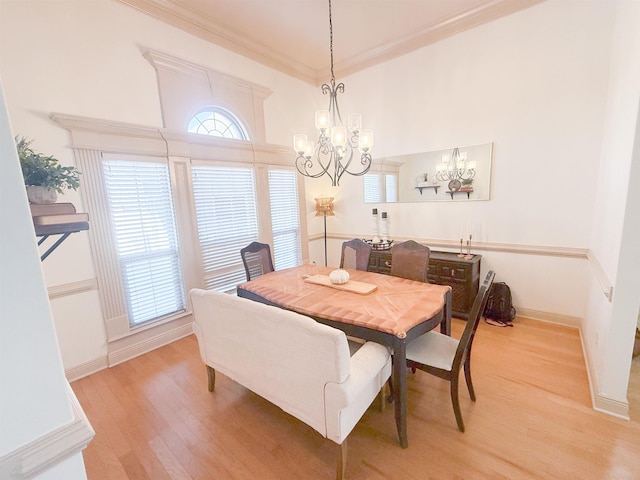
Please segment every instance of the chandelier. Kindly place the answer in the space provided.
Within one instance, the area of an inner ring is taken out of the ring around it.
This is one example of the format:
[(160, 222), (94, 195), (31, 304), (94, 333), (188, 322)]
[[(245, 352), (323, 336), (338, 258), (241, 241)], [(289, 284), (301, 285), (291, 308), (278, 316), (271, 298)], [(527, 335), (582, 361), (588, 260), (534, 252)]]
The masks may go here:
[(443, 155), (440, 163), (436, 164), (436, 179), (439, 181), (449, 181), (448, 188), (454, 192), (461, 188), (461, 181), (466, 180), (470, 180), (474, 178), (476, 173), (476, 162), (467, 160), (467, 152), (460, 152), (458, 147), (455, 147), (451, 155)]
[[(304, 176), (312, 178), (318, 178), (326, 174), (331, 180), (333, 186), (338, 186), (340, 179), (345, 172), (356, 177), (367, 173), (371, 165), (372, 130), (362, 128), (362, 122), (360, 113), (349, 114), (346, 127), (343, 123), (337, 101), (337, 93), (344, 93), (344, 84), (335, 82), (333, 62), (333, 40), (331, 6), (331, 0), (329, 0), (330, 60), (331, 77), (330, 84), (325, 83), (321, 87), (323, 94), (329, 94), (329, 109), (315, 111), (315, 126), (319, 130), (317, 144), (305, 134), (295, 134), (293, 141), (293, 148), (297, 155), (295, 163), (298, 172)], [(360, 153), (360, 160), (354, 160), (354, 152), (357, 148)]]

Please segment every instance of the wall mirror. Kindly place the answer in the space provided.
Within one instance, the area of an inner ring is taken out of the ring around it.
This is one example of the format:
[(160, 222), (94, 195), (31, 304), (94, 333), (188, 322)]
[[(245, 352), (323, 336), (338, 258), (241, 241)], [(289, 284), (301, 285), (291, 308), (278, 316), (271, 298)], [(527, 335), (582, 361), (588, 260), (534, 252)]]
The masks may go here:
[(461, 201), (488, 200), (490, 196), (492, 149), (493, 143), (456, 147), (434, 151), (375, 159), (369, 172), (364, 177), (364, 203), (448, 201)]

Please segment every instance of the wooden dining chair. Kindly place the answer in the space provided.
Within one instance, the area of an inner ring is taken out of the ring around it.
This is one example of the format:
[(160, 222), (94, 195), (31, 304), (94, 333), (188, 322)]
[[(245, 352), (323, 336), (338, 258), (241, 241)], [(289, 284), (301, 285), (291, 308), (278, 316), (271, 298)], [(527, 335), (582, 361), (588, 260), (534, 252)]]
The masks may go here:
[(430, 251), (429, 247), (418, 243), (412, 240), (410, 240), (396, 244), (392, 247), (391, 256), (392, 254), (390, 275), (423, 282), (427, 283), (427, 274), (429, 261)]
[(449, 381), (450, 385), (451, 397), (458, 428), (461, 432), (465, 430), (459, 403), (458, 388), (460, 370), (464, 367), (466, 382), (471, 400), (475, 402), (476, 398), (471, 379), (471, 348), (480, 319), (488, 298), (488, 293), (495, 276), (494, 271), (489, 271), (486, 276), (475, 298), (467, 323), (460, 339), (456, 339), (433, 330), (422, 335), (409, 343), (406, 350), (407, 366), (413, 370), (418, 369)]
[(242, 248), (240, 252), (248, 282), (266, 273), (273, 272), (274, 268), (269, 244), (267, 244), (253, 241), (247, 246)]
[(358, 238), (343, 242), (340, 263), (340, 268), (351, 269), (363, 271), (367, 271), (371, 254), (372, 246)]

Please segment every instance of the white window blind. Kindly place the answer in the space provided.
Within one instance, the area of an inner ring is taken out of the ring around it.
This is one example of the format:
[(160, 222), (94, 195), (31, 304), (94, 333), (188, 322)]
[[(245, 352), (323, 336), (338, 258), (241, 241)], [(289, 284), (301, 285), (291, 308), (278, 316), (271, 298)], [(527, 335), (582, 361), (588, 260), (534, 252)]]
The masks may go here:
[(270, 199), (271, 217), (272, 223), (274, 266), (278, 270), (300, 265), (302, 261), (297, 183), (296, 172), (291, 169), (280, 169), (270, 168), (268, 172)]
[(185, 310), (184, 291), (168, 168), (167, 162), (104, 160), (103, 166), (110, 213), (115, 239), (130, 325), (133, 326)]
[(385, 189), (386, 195), (385, 202), (398, 202), (398, 175), (394, 173), (389, 174), (385, 174)]
[(364, 203), (378, 203), (384, 201), (382, 197), (382, 179), (381, 174), (377, 173), (368, 173), (364, 175)]
[(192, 166), (193, 189), (198, 231), (206, 288), (222, 291), (234, 290), (238, 284), (246, 280), (244, 269), (239, 251), (253, 241), (258, 241), (258, 221), (254, 174), (253, 169), (249, 167)]

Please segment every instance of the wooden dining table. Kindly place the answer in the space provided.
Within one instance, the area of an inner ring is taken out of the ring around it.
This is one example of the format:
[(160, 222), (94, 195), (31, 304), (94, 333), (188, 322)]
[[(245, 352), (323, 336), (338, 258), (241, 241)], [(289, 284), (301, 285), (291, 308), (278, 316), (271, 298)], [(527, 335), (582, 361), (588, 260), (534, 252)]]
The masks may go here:
[(271, 272), (251, 281), (239, 285), (237, 289), (238, 296), (287, 309), (313, 318), (319, 322), (340, 329), (350, 336), (379, 343), (389, 347), (393, 354), (393, 395), (396, 425), (400, 444), (404, 448), (408, 447), (407, 428), (407, 386), (406, 345), (413, 339), (439, 325), (442, 333), (450, 335), (452, 294), (449, 286), (431, 284), (365, 271), (347, 270), (350, 276), (349, 281), (343, 285), (333, 285), (327, 280), (332, 268), (303, 265), (298, 267)]

